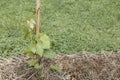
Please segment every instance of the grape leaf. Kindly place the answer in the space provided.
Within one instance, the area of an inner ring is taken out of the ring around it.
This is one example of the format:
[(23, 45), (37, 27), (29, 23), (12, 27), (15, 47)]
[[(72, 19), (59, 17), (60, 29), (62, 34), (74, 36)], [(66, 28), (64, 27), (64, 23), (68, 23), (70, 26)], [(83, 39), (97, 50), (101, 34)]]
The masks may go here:
[(37, 54), (41, 56), (43, 55), (43, 46), (42, 48), (41, 44), (38, 43), (36, 46), (36, 54)]
[(37, 64), (34, 65), (35, 70), (36, 69), (40, 69), (42, 66), (37, 63)]
[(45, 34), (44, 33), (40, 33), (39, 36), (40, 39), (42, 43), (41, 42), (43, 49), (50, 49), (50, 41), (49, 37)]
[(37, 62), (37, 60), (36, 59), (32, 59), (28, 61), (28, 63), (30, 66), (34, 66)]

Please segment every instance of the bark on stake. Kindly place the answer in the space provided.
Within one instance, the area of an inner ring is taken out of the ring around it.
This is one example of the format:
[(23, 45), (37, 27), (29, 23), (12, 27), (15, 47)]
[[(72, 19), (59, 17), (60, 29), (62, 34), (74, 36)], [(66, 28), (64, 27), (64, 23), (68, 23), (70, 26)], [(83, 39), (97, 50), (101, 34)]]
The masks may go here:
[(40, 34), (39, 33), (40, 25), (40, 0), (36, 0), (36, 35)]

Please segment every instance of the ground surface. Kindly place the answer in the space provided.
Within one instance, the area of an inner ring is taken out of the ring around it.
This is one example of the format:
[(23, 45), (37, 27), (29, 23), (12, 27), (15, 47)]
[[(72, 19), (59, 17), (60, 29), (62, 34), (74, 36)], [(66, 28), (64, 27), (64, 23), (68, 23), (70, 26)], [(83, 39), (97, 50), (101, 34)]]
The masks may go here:
[[(53, 59), (43, 59), (42, 63), (46, 64), (42, 70), (36, 70), (31, 67), (27, 67), (29, 66), (27, 65), (26, 62), (29, 58), (26, 57), (22, 55), (17, 56), (19, 57), (15, 57), (4, 59), (6, 58), (0, 58), (0, 80), (120, 80), (120, 55), (119, 51), (118, 53), (108, 52), (110, 53), (105, 52), (101, 53), (89, 53), (85, 52), (76, 54), (68, 55), (58, 55)], [(61, 71), (58, 71), (52, 70), (47, 66), (52, 63), (56, 63), (61, 69)], [(43, 74), (44, 72), (44, 76)]]
[[(66, 53), (75, 53), (83, 50), (84, 51), (91, 51), (110, 50), (115, 51), (120, 48), (120, 20), (120, 1), (118, 0), (41, 0), (41, 31), (46, 33), (50, 36), (52, 44), (51, 43), (52, 47), (51, 49), (55, 52)], [(0, 0), (0, 55), (2, 56), (6, 56), (11, 55), (22, 52), (22, 49), (26, 46), (25, 42), (26, 43), (23, 39), (23, 33), (24, 33), (23, 29), (28, 26), (26, 22), (26, 20), (33, 18), (35, 19), (35, 0)]]

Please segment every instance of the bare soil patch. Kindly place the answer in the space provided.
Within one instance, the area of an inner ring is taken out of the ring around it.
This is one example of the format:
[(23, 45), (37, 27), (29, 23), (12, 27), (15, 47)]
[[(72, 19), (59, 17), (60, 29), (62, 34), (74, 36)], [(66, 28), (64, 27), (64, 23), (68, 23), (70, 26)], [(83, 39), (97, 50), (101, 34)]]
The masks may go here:
[[(0, 58), (0, 80), (120, 80), (120, 53), (118, 52), (114, 52), (92, 53), (85, 52), (81, 53), (68, 55), (66, 54), (60, 54), (56, 56), (56, 57), (52, 59), (48, 59), (44, 58), (42, 61), (42, 64), (44, 64), (44, 68), (40, 70), (37, 70), (27, 65), (27, 60), (28, 62), (29, 58), (23, 55), (20, 55), (16, 57), (4, 58)], [(49, 65), (51, 64), (55, 64), (61, 68), (61, 71), (57, 71), (50, 69)]]

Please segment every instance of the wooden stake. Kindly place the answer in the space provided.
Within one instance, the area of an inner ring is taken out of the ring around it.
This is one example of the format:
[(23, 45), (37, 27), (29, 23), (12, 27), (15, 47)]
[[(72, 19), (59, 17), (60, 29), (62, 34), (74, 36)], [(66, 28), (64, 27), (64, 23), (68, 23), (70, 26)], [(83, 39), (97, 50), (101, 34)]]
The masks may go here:
[(39, 33), (40, 25), (40, 0), (36, 0), (36, 35), (40, 34)]

